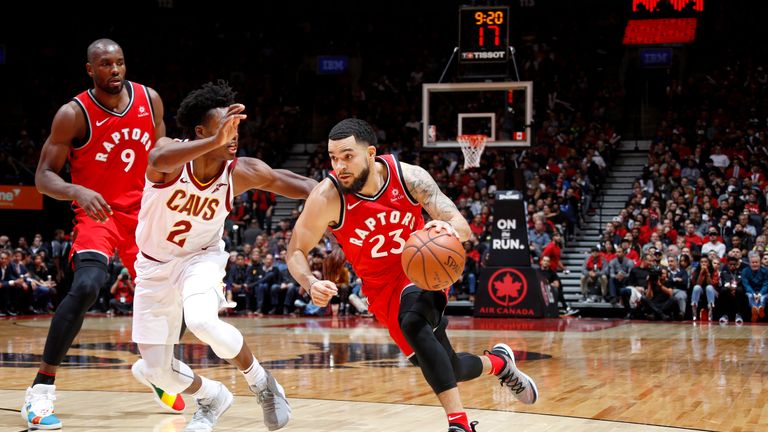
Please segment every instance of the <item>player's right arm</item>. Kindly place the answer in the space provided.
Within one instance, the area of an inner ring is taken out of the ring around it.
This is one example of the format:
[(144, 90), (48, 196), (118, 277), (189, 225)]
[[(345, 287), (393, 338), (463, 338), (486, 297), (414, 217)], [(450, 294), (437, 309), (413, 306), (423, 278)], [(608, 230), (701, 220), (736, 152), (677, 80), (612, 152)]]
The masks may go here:
[(43, 146), (35, 175), (35, 183), (39, 192), (58, 200), (76, 201), (89, 217), (97, 221), (104, 222), (112, 212), (111, 208), (99, 192), (72, 183), (68, 183), (58, 174), (67, 160), (74, 139), (85, 137), (86, 121), (84, 114), (74, 102), (70, 102), (60, 107), (53, 120), (50, 134)]
[(305, 202), (304, 208), (294, 227), (291, 239), (288, 246), (286, 257), (289, 271), (294, 278), (312, 298), (313, 303), (319, 306), (325, 306), (337, 292), (337, 287), (333, 282), (326, 280), (320, 280), (313, 276), (308, 259), (309, 252), (318, 244), (329, 225), (336, 223), (341, 209), (340, 197), (335, 187), (329, 179), (325, 179), (314, 188)]
[(235, 138), (240, 120), (244, 120), (247, 116), (241, 112), (246, 108), (241, 104), (234, 104), (228, 107), (227, 115), (223, 119), (216, 134), (209, 137), (183, 142), (165, 137), (160, 138), (148, 156), (149, 161), (147, 171), (147, 178), (154, 183), (163, 183), (176, 177), (185, 164), (219, 147), (227, 145)]

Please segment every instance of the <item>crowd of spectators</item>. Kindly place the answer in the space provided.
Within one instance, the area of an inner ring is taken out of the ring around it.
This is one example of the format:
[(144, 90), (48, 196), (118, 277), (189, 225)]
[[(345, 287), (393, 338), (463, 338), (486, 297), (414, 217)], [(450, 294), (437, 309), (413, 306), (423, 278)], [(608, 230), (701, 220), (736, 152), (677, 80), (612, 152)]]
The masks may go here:
[(667, 88), (665, 114), (651, 143), (646, 168), (634, 184), (625, 206), (618, 216), (604, 227), (601, 248), (596, 254), (609, 263), (598, 273), (608, 280), (608, 291), (603, 290), (597, 301), (621, 302), (629, 318), (714, 320), (722, 323), (764, 320), (768, 282), (768, 253), (765, 248), (768, 231), (768, 183), (766, 179), (768, 147), (765, 137), (768, 127), (766, 96), (768, 92), (768, 75), (762, 66), (749, 63), (737, 63), (693, 76), (685, 82), (672, 81)]

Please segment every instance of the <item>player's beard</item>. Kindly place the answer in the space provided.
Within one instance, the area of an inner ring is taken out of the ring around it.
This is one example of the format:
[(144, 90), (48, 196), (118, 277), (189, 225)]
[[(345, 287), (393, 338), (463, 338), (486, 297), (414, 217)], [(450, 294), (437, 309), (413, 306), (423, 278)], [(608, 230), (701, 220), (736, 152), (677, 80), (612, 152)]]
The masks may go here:
[(345, 186), (339, 182), (342, 192), (354, 194), (360, 192), (364, 186), (370, 174), (370, 170), (367, 164), (362, 172), (354, 180), (349, 186)]
[(125, 85), (125, 80), (121, 80), (121, 85), (117, 88), (113, 88), (109, 86), (109, 82), (106, 83), (106, 85), (99, 85), (99, 88), (105, 92), (109, 94), (116, 95), (121, 93)]

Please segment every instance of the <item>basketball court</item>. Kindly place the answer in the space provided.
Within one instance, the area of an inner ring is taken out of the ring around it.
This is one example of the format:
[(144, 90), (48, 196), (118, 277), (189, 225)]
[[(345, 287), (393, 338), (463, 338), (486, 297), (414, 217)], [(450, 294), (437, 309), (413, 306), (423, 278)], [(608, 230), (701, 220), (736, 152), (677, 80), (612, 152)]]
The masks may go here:
[[(459, 385), (471, 420), (479, 421), (478, 432), (527, 431), (761, 431), (768, 422), (768, 411), (763, 384), (766, 374), (766, 326), (677, 323), (651, 323), (596, 319), (509, 319), (450, 317), (449, 334), (457, 350), (479, 353), (502, 341), (514, 348), (519, 367), (536, 380), (541, 395), (538, 403), (528, 406), (519, 403), (490, 376)], [(443, 431), (448, 429), (440, 406), (418, 370), (404, 358), (383, 329), (371, 318), (347, 317), (306, 318), (278, 317), (270, 318), (225, 318), (240, 329), (260, 360), (285, 387), (295, 415), (284, 431)], [(89, 316), (57, 376), (57, 410), (68, 431), (182, 431), (195, 409), (189, 397), (184, 415), (165, 414), (154, 404), (147, 389), (133, 379), (129, 369), (138, 356), (136, 346), (130, 340), (130, 317)], [(25, 388), (30, 384), (41, 356), (50, 316), (0, 320), (0, 431), (26, 431), (19, 412)], [(265, 430), (259, 407), (236, 369), (218, 359), (207, 346), (188, 333), (177, 351), (193, 369), (227, 384), (236, 396), (234, 405), (222, 418), (216, 431)]]

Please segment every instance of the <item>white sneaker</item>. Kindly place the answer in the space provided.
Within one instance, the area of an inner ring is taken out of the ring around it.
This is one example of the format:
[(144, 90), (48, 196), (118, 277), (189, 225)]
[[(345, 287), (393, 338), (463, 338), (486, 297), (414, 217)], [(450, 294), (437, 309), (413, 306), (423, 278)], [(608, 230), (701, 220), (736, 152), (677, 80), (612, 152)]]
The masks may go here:
[(184, 430), (186, 432), (211, 432), (219, 419), (231, 406), (233, 402), (233, 395), (222, 383), (218, 382), (219, 390), (216, 396), (209, 398), (197, 400), (198, 408), (190, 422)]
[(727, 315), (722, 315), (719, 320), (719, 324), (722, 325), (727, 325), (729, 320), (728, 319)]
[(168, 393), (154, 385), (145, 378), (144, 373), (145, 363), (144, 359), (140, 359), (132, 365), (131, 371), (135, 379), (146, 386), (149, 387), (152, 393), (154, 401), (167, 412), (176, 413), (182, 413), (185, 408), (185, 403), (181, 394), (175, 394)]
[(290, 406), (287, 401), (283, 387), (278, 383), (269, 371), (265, 371), (267, 376), (267, 382), (265, 387), (261, 389), (255, 386), (249, 386), (249, 389), (257, 396), (258, 402), (262, 407), (264, 423), (268, 430), (272, 431), (277, 430), (285, 426), (290, 421), (292, 411)]
[(516, 368), (513, 351), (510, 347), (503, 343), (499, 343), (494, 346), (490, 353), (497, 355), (505, 360), (505, 368), (497, 375), (501, 382), (501, 385), (508, 387), (515, 397), (524, 404), (534, 404), (538, 398), (538, 391), (535, 383), (531, 378)]
[(735, 323), (738, 327), (739, 326), (743, 325), (743, 321), (744, 322), (742, 317), (740, 314), (736, 314), (735, 317)]
[(54, 430), (62, 428), (62, 423), (55, 414), (53, 401), (56, 399), (55, 394), (55, 385), (51, 385), (37, 384), (27, 389), (24, 404), (21, 410), (21, 416), (27, 422), (29, 430)]

